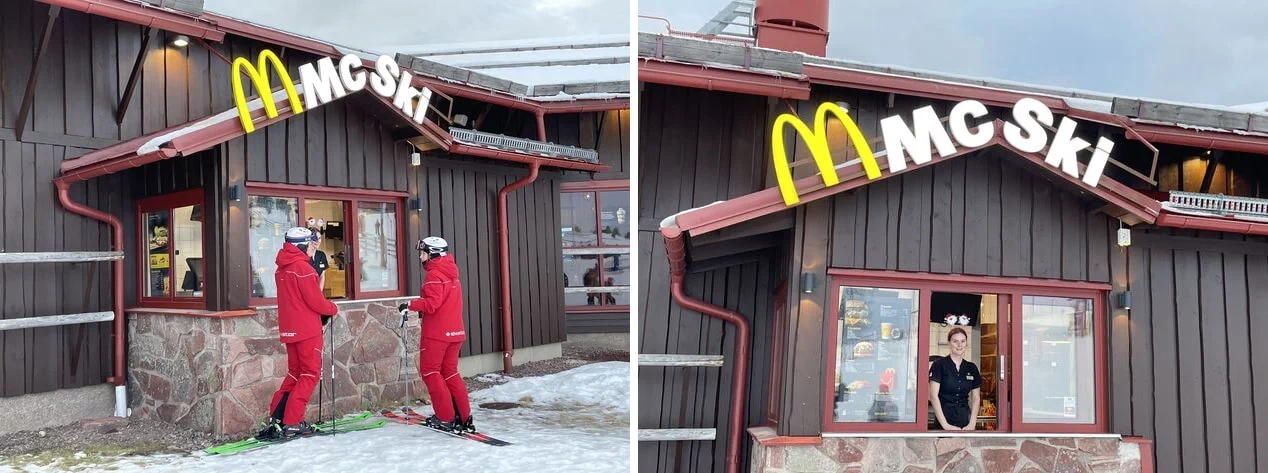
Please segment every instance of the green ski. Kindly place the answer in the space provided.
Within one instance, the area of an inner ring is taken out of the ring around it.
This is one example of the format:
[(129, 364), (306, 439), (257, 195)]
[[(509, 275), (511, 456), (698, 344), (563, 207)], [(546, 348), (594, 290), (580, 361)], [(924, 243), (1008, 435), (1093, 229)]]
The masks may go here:
[(226, 455), (259, 448), (300, 438), (332, 434), (336, 432), (357, 431), (382, 427), (386, 425), (386, 420), (379, 420), (371, 422), (363, 422), (371, 417), (372, 413), (364, 412), (333, 421), (315, 424), (314, 429), (318, 432), (312, 435), (273, 440), (259, 440), (254, 437), (231, 443), (211, 447), (203, 451), (209, 454)]

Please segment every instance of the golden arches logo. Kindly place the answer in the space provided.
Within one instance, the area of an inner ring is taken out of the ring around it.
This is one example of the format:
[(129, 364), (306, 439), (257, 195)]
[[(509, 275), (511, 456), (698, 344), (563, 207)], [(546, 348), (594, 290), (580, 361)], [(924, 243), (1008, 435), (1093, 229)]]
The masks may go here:
[(231, 72), (232, 76), (232, 91), (241, 122), (246, 133), (250, 133), (255, 130), (242, 86), (241, 71), (245, 71), (259, 95), (268, 118), (276, 118), (278, 115), (268, 74), (268, 69), (271, 65), (285, 90), (290, 101), (291, 108), (294, 114), (301, 114), (304, 110), (294, 85), (284, 65), (272, 51), (266, 49), (259, 53), (256, 66), (243, 57), (236, 58), (232, 64)]
[(790, 206), (799, 202), (799, 197), (791, 175), (790, 165), (787, 158), (783, 135), (784, 124), (790, 124), (806, 144), (826, 186), (837, 185), (839, 181), (828, 144), (826, 130), (828, 113), (832, 114), (845, 126), (848, 136), (859, 156), (868, 178), (873, 179), (879, 178), (881, 173), (869, 144), (855, 123), (844, 109), (832, 102), (824, 102), (818, 108), (815, 115), (813, 132), (796, 114), (786, 113), (779, 115), (774, 123), (772, 131), (773, 164), (780, 190), (786, 204)]

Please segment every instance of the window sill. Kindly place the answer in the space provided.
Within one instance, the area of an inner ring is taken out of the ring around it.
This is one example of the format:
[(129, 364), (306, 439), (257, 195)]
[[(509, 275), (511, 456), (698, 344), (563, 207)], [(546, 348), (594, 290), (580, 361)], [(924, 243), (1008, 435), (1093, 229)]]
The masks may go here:
[(253, 309), (236, 310), (224, 311), (211, 311), (196, 309), (162, 308), (142, 307), (126, 308), (125, 313), (136, 315), (164, 315), (215, 318), (228, 318), (248, 316), (253, 316), (257, 312)]

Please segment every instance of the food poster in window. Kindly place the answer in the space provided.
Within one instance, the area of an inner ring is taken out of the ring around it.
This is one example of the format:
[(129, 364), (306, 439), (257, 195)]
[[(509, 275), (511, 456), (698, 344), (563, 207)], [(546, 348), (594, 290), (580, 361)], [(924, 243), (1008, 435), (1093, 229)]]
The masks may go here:
[(147, 266), (148, 278), (146, 290), (146, 295), (152, 297), (162, 297), (170, 295), (170, 273), (171, 269), (170, 252), (170, 236), (168, 211), (145, 213), (148, 259)]
[(842, 287), (838, 315), (837, 385), (834, 396), (833, 422), (913, 422), (916, 417), (915, 409), (918, 373), (915, 367), (918, 346), (915, 342), (919, 331), (915, 324), (918, 316), (918, 291), (851, 287)]

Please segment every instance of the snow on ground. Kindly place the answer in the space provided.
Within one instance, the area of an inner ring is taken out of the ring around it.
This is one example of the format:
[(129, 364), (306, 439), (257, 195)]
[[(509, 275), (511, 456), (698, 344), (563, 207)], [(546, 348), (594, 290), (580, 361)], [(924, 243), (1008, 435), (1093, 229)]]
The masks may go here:
[[(473, 393), (473, 406), (485, 402), (524, 402), (526, 407), (506, 410), (474, 409), (477, 427), (488, 434), (516, 445), (495, 447), (468, 440), (449, 437), (420, 427), (390, 422), (382, 428), (300, 440), (228, 456), (212, 456), (199, 452), (189, 455), (160, 455), (97, 459), (76, 458), (77, 466), (66, 468), (53, 465), (12, 467), (0, 463), (0, 472), (19, 471), (36, 473), (68, 471), (167, 472), (276, 471), (328, 472), (367, 471), (378, 473), (430, 471), (460, 471), (464, 473), (547, 472), (609, 472), (630, 470), (629, 379), (631, 366), (626, 362), (609, 362), (586, 365), (557, 374), (528, 378), (511, 378), (504, 384)], [(430, 406), (418, 411), (430, 415)]]

